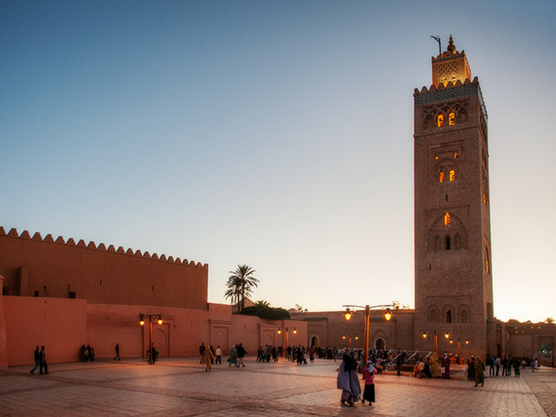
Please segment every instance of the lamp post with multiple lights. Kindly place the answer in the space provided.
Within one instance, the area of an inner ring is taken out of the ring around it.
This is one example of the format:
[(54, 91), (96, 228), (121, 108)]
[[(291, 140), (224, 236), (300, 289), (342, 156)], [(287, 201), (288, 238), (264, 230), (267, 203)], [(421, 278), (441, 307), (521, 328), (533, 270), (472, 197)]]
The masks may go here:
[[(287, 350), (289, 345), (289, 341), (288, 337), (289, 335), (289, 330), (292, 330), (293, 334), (297, 334), (297, 330), (294, 326), (294, 328), (289, 327), (285, 327), (286, 335), (286, 349), (285, 347), (286, 353), (286, 360), (288, 355)], [(280, 327), (277, 332), (279, 335), (282, 334), (282, 330)]]
[(148, 364), (154, 364), (153, 359), (153, 352), (152, 345), (153, 347), (152, 336), (152, 323), (154, 319), (161, 326), (163, 322), (161, 314), (142, 314), (141, 312), (140, 317), (139, 325), (143, 326), (148, 318), (149, 326), (149, 347), (148, 351), (149, 353)]
[(392, 308), (397, 309), (400, 303), (394, 302), (392, 304), (386, 305), (376, 305), (372, 306), (368, 305), (364, 306), (354, 305), (342, 305), (347, 308), (344, 314), (345, 318), (349, 321), (354, 313), (355, 315), (356, 310), (352, 310), (352, 308), (359, 308), (365, 310), (364, 343), (364, 355), (365, 361), (368, 360), (369, 341), (370, 319), (370, 313), (371, 309), (385, 309), (384, 313), (384, 317), (388, 322), (392, 317)]

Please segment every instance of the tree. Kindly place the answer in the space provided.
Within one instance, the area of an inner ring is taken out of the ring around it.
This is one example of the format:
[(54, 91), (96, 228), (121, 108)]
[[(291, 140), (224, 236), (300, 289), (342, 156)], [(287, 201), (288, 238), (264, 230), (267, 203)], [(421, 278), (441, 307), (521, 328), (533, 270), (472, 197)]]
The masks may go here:
[(555, 319), (552, 317), (547, 317), (545, 321), (546, 324), (551, 324), (555, 323)]
[(241, 284), (239, 279), (230, 277), (228, 280), (227, 284), (228, 290), (224, 293), (225, 298), (230, 299), (232, 304), (237, 303), (238, 305), (238, 310), (239, 308), (239, 302), (241, 294)]
[(262, 307), (270, 307), (270, 303), (268, 301), (260, 300), (255, 302), (255, 306)]
[(258, 287), (259, 280), (252, 275), (256, 272), (252, 268), (247, 265), (239, 265), (235, 271), (230, 271), (231, 276), (228, 278), (227, 287), (228, 289), (225, 294), (225, 298), (231, 298), (232, 303), (235, 299), (238, 303), (238, 311), (242, 311), (245, 306), (245, 298), (250, 296), (254, 287)]
[(296, 303), (295, 308), (298, 312), (308, 312), (308, 309), (304, 309), (301, 305), (297, 304)]

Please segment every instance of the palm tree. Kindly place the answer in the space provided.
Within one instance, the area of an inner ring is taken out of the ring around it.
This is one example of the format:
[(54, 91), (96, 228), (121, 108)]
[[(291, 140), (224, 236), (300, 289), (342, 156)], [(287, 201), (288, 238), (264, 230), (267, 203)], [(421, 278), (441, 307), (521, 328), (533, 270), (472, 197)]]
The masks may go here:
[(239, 265), (235, 271), (230, 271), (231, 276), (228, 279), (227, 285), (228, 289), (225, 294), (225, 298), (231, 298), (233, 303), (234, 298), (238, 303), (238, 310), (241, 311), (245, 305), (245, 298), (251, 295), (253, 287), (258, 287), (259, 280), (253, 276), (255, 271), (247, 265)]
[(234, 280), (231, 276), (228, 280), (227, 284), (228, 290), (227, 290), (224, 295), (226, 299), (227, 298), (231, 299), (231, 303), (234, 304), (234, 302), (238, 304), (238, 310), (239, 308), (239, 302), (241, 294), (241, 284), (238, 278), (234, 278)]
[(551, 317), (547, 317), (545, 321), (545, 323), (550, 324), (551, 324), (555, 323), (555, 319)]

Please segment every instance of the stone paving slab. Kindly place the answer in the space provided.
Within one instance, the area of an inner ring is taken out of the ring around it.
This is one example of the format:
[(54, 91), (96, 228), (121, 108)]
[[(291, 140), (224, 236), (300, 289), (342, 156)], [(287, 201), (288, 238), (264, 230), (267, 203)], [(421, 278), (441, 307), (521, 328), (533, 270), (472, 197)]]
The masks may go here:
[(487, 377), (484, 387), (475, 388), (473, 383), (465, 380), (433, 380), (391, 375), (378, 375), (376, 379), (377, 403), (371, 407), (359, 403), (352, 407), (340, 405), (340, 391), (336, 389), (336, 378), (339, 362), (324, 360), (301, 366), (282, 360), (277, 363), (260, 363), (248, 358), (245, 369), (216, 364), (211, 372), (206, 372), (196, 358), (163, 358), (155, 365), (151, 366), (139, 360), (105, 361), (86, 363), (53, 364), (49, 366), (50, 375), (30, 375), (28, 367), (0, 368), (0, 416), (54, 416), (58, 417), (107, 416), (145, 416), (266, 417), (344, 416), (413, 417), (436, 415), (445, 416), (528, 416), (556, 417), (556, 369), (542, 368), (532, 374), (529, 368), (522, 372), (522, 377)]

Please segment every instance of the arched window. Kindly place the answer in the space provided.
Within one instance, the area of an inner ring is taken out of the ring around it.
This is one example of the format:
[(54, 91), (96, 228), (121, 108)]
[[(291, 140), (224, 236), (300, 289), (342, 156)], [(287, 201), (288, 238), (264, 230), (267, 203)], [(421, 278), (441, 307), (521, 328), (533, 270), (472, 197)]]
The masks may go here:
[(450, 112), (449, 115), (449, 125), (451, 125), (451, 126), (456, 124), (456, 119), (455, 114), (454, 112)]
[(443, 114), (438, 114), (437, 117), (437, 123), (438, 127), (440, 127), (444, 126), (444, 118)]
[(461, 249), (461, 235), (458, 233), (457, 233), (454, 238), (454, 249), (458, 250)]
[(467, 323), (468, 319), (468, 317), (467, 310), (462, 310), (461, 315), (461, 322), (463, 323)]
[(449, 225), (450, 223), (450, 216), (448, 212), (447, 211), (444, 217), (444, 221), (445, 225)]
[(451, 250), (451, 240), (450, 236), (446, 236), (445, 240), (446, 246), (445, 245), (446, 250)]
[(440, 236), (436, 235), (434, 239), (434, 251), (440, 251), (441, 249), (441, 241)]
[(449, 179), (450, 181), (454, 181), (455, 179), (455, 172), (454, 170), (450, 170), (449, 175)]
[(437, 322), (437, 317), (436, 310), (432, 310), (430, 313), (430, 321), (434, 323), (435, 322)]
[(430, 115), (428, 115), (425, 120), (425, 125), (426, 129), (429, 129), (434, 127), (434, 118)]
[(451, 310), (447, 310), (446, 313), (446, 323), (452, 323), (452, 314)]
[(442, 170), (439, 174), (439, 182), (442, 183), (443, 183), (445, 174), (444, 173)]

